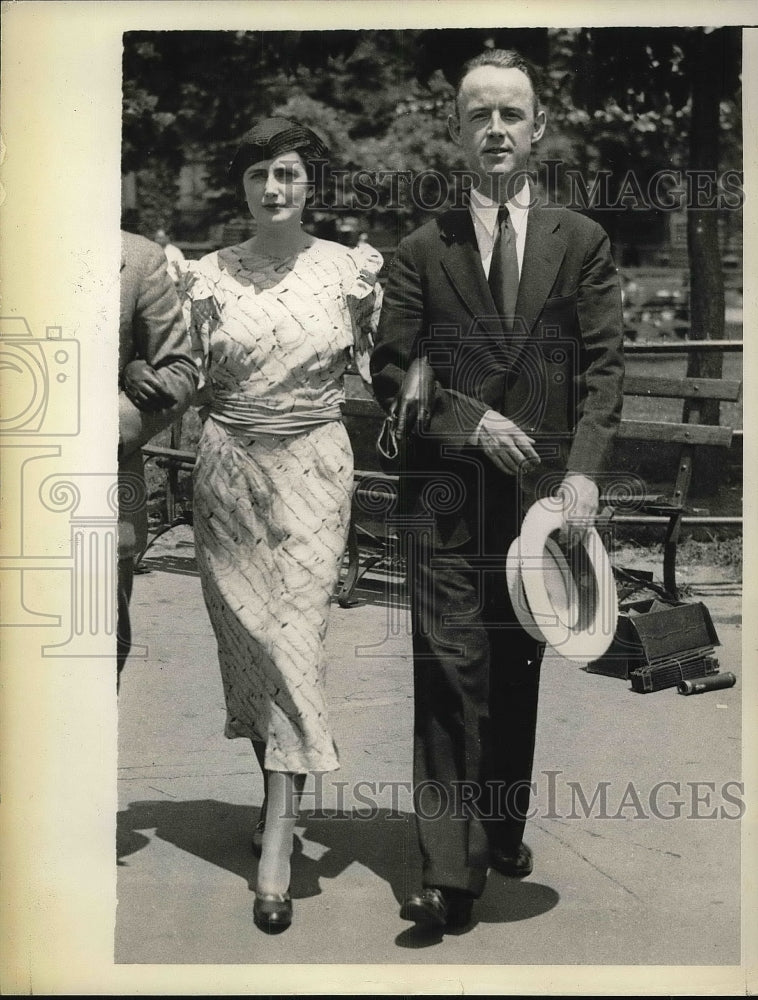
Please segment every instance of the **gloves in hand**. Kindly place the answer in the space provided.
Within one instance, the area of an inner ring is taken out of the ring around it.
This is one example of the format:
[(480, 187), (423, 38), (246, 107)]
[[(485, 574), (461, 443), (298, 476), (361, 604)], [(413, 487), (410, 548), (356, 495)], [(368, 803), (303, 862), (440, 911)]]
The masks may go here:
[(393, 411), (396, 418), (398, 438), (402, 440), (405, 435), (418, 431), (424, 432), (429, 428), (435, 393), (435, 379), (433, 370), (426, 357), (413, 360), (407, 371), (400, 390), (393, 405)]

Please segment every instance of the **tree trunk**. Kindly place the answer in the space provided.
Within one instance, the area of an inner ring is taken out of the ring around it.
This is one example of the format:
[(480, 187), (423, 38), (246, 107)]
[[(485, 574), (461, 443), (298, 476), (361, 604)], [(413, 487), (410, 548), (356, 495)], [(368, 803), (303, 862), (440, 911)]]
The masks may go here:
[[(704, 184), (705, 194), (692, 196), (688, 214), (688, 248), (690, 271), (690, 338), (696, 340), (719, 340), (724, 338), (725, 322), (724, 283), (719, 239), (716, 183), (712, 183), (709, 190)], [(690, 147), (690, 170), (694, 172), (691, 176), (718, 177), (719, 162), (720, 102), (725, 71), (723, 31), (698, 28), (695, 35), (690, 64), (692, 87)], [(719, 449), (706, 448), (695, 453), (692, 471), (692, 496), (715, 497), (726, 476), (726, 455)], [(722, 377), (723, 355), (718, 351), (689, 353), (687, 376), (700, 378), (718, 378)], [(684, 421), (694, 418), (703, 423), (718, 425), (720, 421), (719, 401), (704, 402), (698, 415), (692, 414), (692, 404), (687, 401), (684, 407)]]
[[(704, 177), (703, 188), (688, 209), (688, 248), (690, 271), (690, 339), (723, 339), (725, 316), (724, 284), (719, 240), (716, 184), (708, 183), (706, 171), (716, 178), (719, 167), (719, 110), (725, 69), (723, 32), (697, 29), (690, 61), (692, 85), (690, 148), (690, 169), (695, 177)], [(721, 378), (723, 356), (719, 351), (701, 355), (694, 351), (689, 357), (688, 376)], [(716, 402), (704, 409), (701, 419), (709, 423), (718, 423), (720, 405)]]

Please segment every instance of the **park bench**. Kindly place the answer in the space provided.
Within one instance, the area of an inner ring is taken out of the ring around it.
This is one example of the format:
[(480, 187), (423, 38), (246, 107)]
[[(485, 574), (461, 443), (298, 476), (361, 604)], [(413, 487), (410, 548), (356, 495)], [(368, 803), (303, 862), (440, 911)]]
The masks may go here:
[[(602, 496), (603, 513), (599, 521), (600, 531), (612, 531), (614, 526), (636, 525), (663, 529), (663, 589), (675, 599), (681, 591), (677, 578), (677, 551), (683, 525), (742, 524), (742, 517), (713, 515), (688, 506), (695, 454), (706, 447), (722, 454), (741, 441), (742, 431), (722, 422), (719, 426), (702, 423), (703, 406), (709, 401), (738, 403), (741, 391), (741, 380), (675, 377), (627, 374), (624, 385), (624, 406), (616, 450), (639, 447), (644, 458), (661, 446), (674, 447), (676, 460), (672, 465), (668, 492), (649, 493), (642, 487), (621, 498), (618, 493)], [(397, 477), (381, 472), (364, 445), (376, 441), (384, 414), (373, 398), (348, 396), (342, 412), (352, 441), (362, 439), (366, 467), (356, 469), (353, 509), (346, 554), (346, 571), (336, 599), (345, 608), (361, 602), (355, 599), (358, 583), (372, 568), (400, 575), (400, 556), (397, 536), (387, 528), (387, 517), (396, 503)], [(194, 452), (177, 448), (180, 436), (176, 426), (172, 431), (171, 447), (145, 445), (143, 454), (168, 470), (167, 522), (151, 535), (148, 547), (163, 533), (179, 523), (191, 523), (191, 510), (176, 514), (174, 497), (178, 470), (191, 471), (195, 460)], [(654, 356), (682, 355), (694, 350), (732, 352), (742, 350), (742, 341), (687, 342), (626, 345), (626, 355), (647, 354)], [(678, 419), (640, 418), (628, 415), (632, 399), (673, 401), (678, 411)]]
[[(676, 460), (672, 465), (673, 474), (668, 495), (645, 494), (632, 498), (633, 512), (627, 513), (611, 509), (608, 516), (618, 524), (658, 525), (663, 527), (663, 587), (673, 598), (679, 597), (676, 562), (678, 545), (683, 524), (741, 524), (741, 518), (714, 516), (689, 507), (689, 498), (696, 452), (704, 448), (712, 449), (717, 468), (736, 437), (741, 437), (741, 430), (724, 423), (717, 425), (702, 423), (702, 416), (707, 403), (737, 403), (741, 395), (741, 380), (724, 378), (691, 378), (627, 374), (624, 381), (624, 409), (618, 435), (617, 449), (630, 441), (651, 449), (661, 445), (674, 445)], [(636, 397), (648, 400), (676, 400), (679, 405), (679, 419), (675, 421), (655, 419), (635, 419), (627, 416), (627, 401)], [(690, 341), (675, 346), (671, 344), (641, 345), (639, 353), (658, 354), (688, 354), (695, 349), (730, 351), (742, 349), (741, 342), (706, 342), (700, 344)], [(627, 355), (635, 354), (635, 348), (627, 346)]]
[[(741, 435), (741, 430), (722, 423), (718, 426), (702, 423), (703, 408), (710, 401), (738, 403), (741, 391), (741, 380), (658, 376), (627, 374), (624, 384), (624, 408), (618, 436), (617, 452), (640, 447), (644, 459), (661, 446), (674, 446), (674, 459), (668, 492), (648, 492), (639, 480), (637, 489), (601, 493), (602, 514), (598, 521), (599, 530), (609, 536), (615, 526), (637, 525), (663, 530), (662, 588), (673, 598), (679, 598), (680, 586), (677, 577), (677, 552), (683, 525), (741, 524), (741, 517), (717, 516), (688, 506), (695, 455), (699, 449), (710, 448), (723, 455)], [(345, 607), (353, 603), (357, 583), (369, 571), (391, 566), (399, 559), (397, 536), (390, 532), (383, 532), (379, 523), (384, 512), (391, 511), (398, 478), (370, 469), (356, 470), (356, 486), (348, 549), (348, 569), (337, 600)], [(688, 342), (627, 345), (627, 354), (680, 355), (695, 350), (731, 352), (743, 349), (740, 341)], [(347, 399), (344, 410), (345, 420), (352, 437), (357, 423), (370, 421), (372, 441), (376, 439), (384, 413), (372, 399)], [(630, 401), (636, 398), (652, 401), (673, 400), (678, 408), (678, 419), (639, 419), (628, 415)], [(620, 597), (634, 592), (634, 575), (625, 570), (619, 573)], [(634, 484), (634, 476), (619, 481)]]

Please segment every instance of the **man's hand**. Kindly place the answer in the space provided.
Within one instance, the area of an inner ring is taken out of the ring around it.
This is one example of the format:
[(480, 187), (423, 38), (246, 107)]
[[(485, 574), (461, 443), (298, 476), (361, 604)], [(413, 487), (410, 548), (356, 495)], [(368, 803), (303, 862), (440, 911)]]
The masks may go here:
[(493, 410), (489, 410), (483, 417), (476, 431), (473, 443), (478, 444), (495, 465), (504, 473), (513, 475), (526, 472), (540, 464), (540, 459), (533, 446), (534, 440), (518, 427), (514, 422)]
[(139, 409), (145, 411), (155, 411), (170, 407), (176, 403), (176, 399), (165, 387), (159, 373), (145, 361), (137, 359), (127, 364), (123, 372), (124, 391), (131, 402)]
[(594, 520), (598, 512), (599, 494), (597, 484), (585, 475), (568, 473), (558, 490), (563, 499), (564, 509), (564, 520), (559, 532), (559, 543), (570, 547), (583, 540), (585, 534), (594, 524)]
[(405, 376), (400, 391), (393, 404), (394, 412), (397, 419), (397, 435), (400, 440), (415, 430), (427, 431), (430, 423), (435, 391), (435, 380), (433, 370), (426, 357), (413, 360)]

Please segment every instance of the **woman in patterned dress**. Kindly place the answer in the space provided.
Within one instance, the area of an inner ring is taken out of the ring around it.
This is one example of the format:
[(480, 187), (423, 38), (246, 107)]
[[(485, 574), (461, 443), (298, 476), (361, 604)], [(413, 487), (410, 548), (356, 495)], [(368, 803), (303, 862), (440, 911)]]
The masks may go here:
[(341, 415), (342, 377), (352, 355), (364, 377), (381, 296), (375, 273), (383, 263), (375, 250), (372, 261), (336, 243), (315, 238), (302, 229), (301, 217), (312, 186), (313, 161), (323, 163), (327, 148), (311, 130), (286, 118), (262, 120), (245, 135), (230, 168), (257, 225), (254, 238), (211, 254), (191, 266), (186, 275), (185, 308), (206, 378), (201, 414), (204, 420), (194, 475), (194, 519), (197, 556), (205, 601), (216, 637), (227, 710), (225, 736), (250, 738), (265, 777), (265, 816), (254, 906), (255, 924), (271, 933), (291, 923), (290, 860), (299, 795), (307, 773), (327, 772), (340, 767), (329, 725), (324, 691), (325, 671), (324, 642), (331, 598), (337, 581), (349, 524), (353, 478), (353, 456)]

